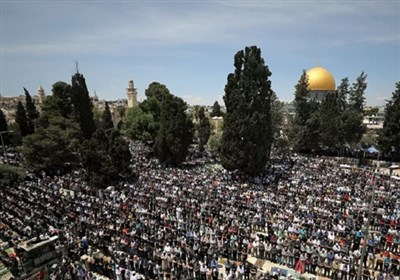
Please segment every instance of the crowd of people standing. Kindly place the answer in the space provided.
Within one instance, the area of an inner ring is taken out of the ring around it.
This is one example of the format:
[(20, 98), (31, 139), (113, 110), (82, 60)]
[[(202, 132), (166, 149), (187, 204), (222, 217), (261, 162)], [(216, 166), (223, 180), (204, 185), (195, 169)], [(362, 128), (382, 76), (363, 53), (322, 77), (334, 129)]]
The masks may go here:
[[(336, 160), (322, 157), (293, 156), (273, 159), (262, 176), (250, 178), (210, 164), (190, 165), (183, 167), (165, 167), (152, 157), (148, 148), (141, 143), (133, 142), (130, 147), (133, 156), (131, 169), (138, 174), (136, 182), (117, 185), (95, 193), (80, 180), (79, 172), (52, 178), (45, 176), (34, 177), (16, 186), (3, 188), (0, 193), (0, 239), (12, 245), (22, 262), (24, 257), (18, 255), (18, 244), (25, 240), (55, 235), (59, 236), (57, 247), (61, 256), (63, 269), (51, 275), (55, 279), (69, 275), (75, 279), (94, 279), (98, 274), (113, 279), (182, 279), (248, 279), (254, 276), (254, 267), (247, 260), (250, 255), (300, 271), (333, 279), (355, 279), (360, 265), (364, 279), (394, 279), (400, 275), (399, 259), (400, 249), (400, 222), (398, 212), (399, 183), (385, 175), (377, 176), (363, 169), (348, 170), (340, 167)], [(6, 260), (12, 266), (15, 276), (21, 273), (19, 265)], [(90, 256), (85, 268), (78, 265), (83, 256)], [(101, 251), (102, 259), (91, 257)], [(369, 232), (364, 231), (369, 221)], [(374, 197), (370, 210), (372, 193)]]

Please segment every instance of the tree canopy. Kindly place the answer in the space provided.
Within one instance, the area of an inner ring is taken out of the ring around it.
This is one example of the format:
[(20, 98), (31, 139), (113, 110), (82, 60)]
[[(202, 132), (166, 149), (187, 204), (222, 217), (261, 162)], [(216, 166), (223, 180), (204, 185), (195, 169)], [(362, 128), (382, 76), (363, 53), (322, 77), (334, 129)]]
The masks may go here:
[(221, 150), (221, 162), (226, 169), (230, 170), (238, 170), (245, 173), (254, 175), (263, 171), (269, 159), (269, 155), (273, 138), (271, 124), (271, 98), (273, 93), (270, 80), (271, 72), (261, 56), (261, 50), (255, 46), (251, 46), (237, 52), (234, 58), (234, 72), (228, 75), (225, 90), (224, 100), (226, 107), (226, 112), (224, 118), (224, 129), (222, 137)]
[(211, 111), (210, 117), (221, 117), (223, 116), (223, 112), (221, 111), (221, 107), (218, 102), (219, 101), (215, 101), (212, 108), (212, 113)]
[(29, 127), (28, 126), (28, 122), (27, 118), (26, 111), (22, 103), (19, 101), (17, 105), (15, 121), (18, 124), (22, 137), (24, 137), (30, 133)]
[(187, 105), (181, 98), (171, 95), (170, 95), (161, 102), (160, 126), (157, 135), (155, 145), (155, 151), (157, 156), (160, 160), (162, 162), (175, 165), (184, 162), (188, 153), (188, 149), (193, 137), (193, 123), (187, 115), (186, 113)]
[(35, 127), (34, 121), (39, 117), (39, 113), (37, 110), (33, 100), (31, 96), (26, 88), (24, 88), (23, 87), (26, 98), (26, 116), (27, 120), (28, 134), (30, 134), (34, 133)]
[(89, 139), (96, 129), (95, 124), (93, 118), (92, 103), (91, 103), (84, 76), (78, 72), (72, 76), (72, 92), (71, 97), (73, 108), (74, 115), (80, 127), (82, 134), (85, 139)]
[(378, 142), (380, 147), (384, 153), (392, 157), (396, 160), (400, 160), (400, 81), (395, 84), (395, 90), (392, 94), (391, 98), (386, 105), (384, 121), (383, 128), (379, 136)]
[(211, 125), (209, 120), (205, 115), (205, 111), (204, 107), (200, 107), (199, 109), (198, 118), (199, 118), (198, 129), (199, 147), (200, 151), (204, 151), (204, 146), (207, 145), (211, 132)]
[(105, 130), (109, 129), (114, 128), (114, 124), (113, 124), (111, 112), (109, 107), (108, 102), (105, 102), (105, 110), (103, 111), (102, 118), (102, 123), (103, 127)]

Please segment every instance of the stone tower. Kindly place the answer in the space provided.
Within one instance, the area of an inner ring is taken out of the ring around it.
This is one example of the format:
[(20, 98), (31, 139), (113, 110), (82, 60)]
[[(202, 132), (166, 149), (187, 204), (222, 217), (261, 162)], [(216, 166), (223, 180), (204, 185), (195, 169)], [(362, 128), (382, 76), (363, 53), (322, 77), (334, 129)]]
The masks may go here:
[(41, 84), (37, 91), (37, 94), (39, 98), (39, 104), (43, 104), (44, 101), (46, 96), (45, 93), (44, 89), (43, 88)]
[(128, 84), (127, 92), (128, 100), (128, 108), (131, 108), (137, 106), (137, 92), (134, 86), (133, 80), (130, 80)]

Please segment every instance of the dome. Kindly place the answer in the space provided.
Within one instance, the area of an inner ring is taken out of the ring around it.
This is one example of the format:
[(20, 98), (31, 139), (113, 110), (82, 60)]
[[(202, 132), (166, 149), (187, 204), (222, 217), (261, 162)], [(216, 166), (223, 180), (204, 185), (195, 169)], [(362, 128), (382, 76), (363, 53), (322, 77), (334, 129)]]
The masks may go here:
[(326, 69), (322, 67), (318, 66), (305, 71), (308, 77), (308, 81), (309, 87), (307, 88), (311, 91), (333, 91), (336, 89), (335, 80), (332, 74)]

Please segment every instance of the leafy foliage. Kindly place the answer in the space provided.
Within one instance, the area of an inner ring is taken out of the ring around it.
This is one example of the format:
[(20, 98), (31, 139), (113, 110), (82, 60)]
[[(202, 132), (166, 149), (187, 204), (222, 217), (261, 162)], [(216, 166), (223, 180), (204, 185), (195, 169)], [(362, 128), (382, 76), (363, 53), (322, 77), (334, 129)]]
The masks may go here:
[(186, 114), (187, 105), (181, 98), (171, 95), (163, 100), (161, 104), (160, 127), (157, 134), (155, 145), (155, 150), (156, 154), (161, 161), (167, 164), (179, 164), (185, 160), (188, 153), (188, 149), (193, 137), (193, 123)]
[(156, 82), (154, 82), (149, 85), (148, 89), (145, 90), (145, 94), (147, 98), (140, 104), (140, 108), (145, 114), (145, 120), (143, 120), (145, 123), (151, 120), (147, 114), (150, 114), (152, 117), (152, 123), (148, 125), (149, 130), (147, 130), (146, 137), (151, 136), (151, 141), (155, 141), (160, 128), (161, 116), (161, 108), (164, 101), (168, 99), (172, 96), (167, 87), (163, 84)]
[(274, 142), (280, 135), (280, 129), (283, 124), (284, 119), (283, 112), (283, 102), (280, 101), (274, 91), (271, 97), (271, 128)]
[(289, 134), (289, 138), (293, 145), (294, 151), (310, 151), (319, 148), (319, 129), (320, 125), (319, 114), (319, 103), (308, 98), (309, 93), (308, 86), (308, 76), (304, 70), (299, 80), (295, 87), (295, 95), (294, 104), (296, 112), (292, 129)]
[(29, 134), (28, 119), (27, 121), (26, 111), (24, 107), (20, 101), (19, 101), (17, 105), (15, 121), (18, 124), (22, 137), (24, 137)]
[(127, 112), (126, 120), (124, 124), (124, 128), (128, 136), (133, 139), (145, 141), (153, 141), (155, 137), (156, 131), (156, 125), (154, 121), (153, 115), (150, 113), (145, 113), (139, 106), (135, 106), (137, 107), (130, 108)]
[(365, 100), (365, 91), (367, 87), (366, 79), (367, 75), (363, 72), (362, 72), (353, 84), (351, 88), (349, 93), (348, 104), (346, 109), (343, 114), (343, 137), (346, 143), (350, 145), (354, 145), (360, 142), (364, 133), (366, 132), (366, 128), (363, 124), (363, 117), (364, 119), (363, 111)]
[[(0, 108), (0, 133), (3, 132), (8, 131), (8, 126), (6, 118), (4, 113)], [(3, 140), (6, 145), (9, 143), (9, 138), (7, 134), (8, 133), (2, 133)]]
[(103, 127), (105, 130), (110, 129), (114, 127), (110, 110), (108, 103), (109, 102), (105, 102), (105, 110), (103, 111), (102, 120)]
[(34, 133), (35, 127), (34, 122), (39, 116), (39, 114), (37, 110), (33, 100), (32, 100), (31, 96), (26, 88), (24, 88), (23, 87), (26, 98), (26, 114), (27, 120), (28, 134), (30, 134)]
[(320, 138), (321, 144), (327, 147), (331, 148), (340, 146), (342, 142), (341, 135), (341, 130), (342, 126), (341, 119), (341, 99), (339, 99), (339, 92), (329, 92), (324, 100), (322, 101), (320, 109)]
[(87, 88), (85, 79), (83, 75), (77, 72), (72, 77), (72, 93), (71, 98), (73, 106), (74, 111), (74, 115), (80, 127), (82, 134), (85, 139), (89, 139), (96, 129), (93, 117), (92, 105)]
[(56, 114), (61, 116), (65, 118), (70, 118), (73, 110), (72, 105), (72, 90), (71, 85), (61, 81), (58, 81), (52, 85), (52, 91), (53, 95), (46, 97), (44, 104), (42, 106), (42, 111), (45, 111), (47, 114), (52, 115)]
[(200, 151), (204, 151), (204, 147), (207, 143), (211, 133), (211, 125), (209, 119), (205, 116), (205, 112), (204, 107), (200, 107), (199, 110), (198, 116), (199, 120), (198, 128), (199, 146)]
[(106, 188), (111, 184), (116, 183), (121, 179), (126, 179), (129, 175), (129, 167), (131, 156), (128, 145), (116, 128), (106, 133), (105, 129), (97, 129), (90, 140), (85, 140), (80, 149), (80, 157), (82, 165), (85, 171), (82, 178), (91, 186), (95, 188)]
[(255, 46), (253, 46), (237, 52), (234, 58), (234, 72), (228, 75), (227, 82), (225, 89), (224, 101), (226, 106), (226, 113), (224, 117), (224, 129), (222, 137), (221, 156), (221, 161), (224, 167), (230, 170), (238, 170), (245, 173), (254, 175), (263, 171), (268, 160), (272, 142), (271, 113), (271, 97), (273, 93), (271, 89), (271, 83), (269, 79), (271, 73), (265, 64), (264, 60), (261, 56), (261, 50)]
[(400, 82), (397, 82), (395, 90), (392, 94), (391, 100), (387, 103), (385, 111), (385, 117), (384, 121), (383, 128), (379, 136), (378, 142), (380, 147), (385, 154), (392, 156), (396, 160), (400, 160)]
[(48, 127), (38, 127), (33, 135), (26, 136), (23, 140), (23, 147), (22, 151), (29, 167), (36, 171), (45, 171), (50, 174), (56, 174), (60, 170), (66, 170), (68, 166), (75, 164), (76, 160), (76, 156), (73, 152), (74, 148), (71, 139), (76, 138), (78, 132), (78, 128), (73, 121), (59, 116), (54, 116), (49, 119), (50, 122)]
[(10, 165), (6, 164), (2, 164), (1, 166), (0, 164), (0, 186), (8, 186), (23, 181), (25, 178), (25, 171), (23, 168)]
[(221, 111), (221, 107), (218, 102), (219, 101), (215, 101), (213, 105), (212, 111), (210, 115), (212, 117), (221, 117), (223, 116), (223, 112)]
[(35, 171), (45, 171), (50, 174), (56, 174), (59, 170), (63, 171), (68, 169), (75, 164), (77, 159), (76, 155), (77, 145), (79, 134), (79, 127), (74, 121), (71, 115), (71, 104), (68, 105), (70, 91), (71, 87), (65, 83), (58, 82), (53, 85), (53, 95), (47, 97), (43, 105), (42, 113), (37, 122), (38, 126), (33, 134), (28, 136), (23, 139), (23, 144), (22, 153), (25, 155), (27, 166)]

